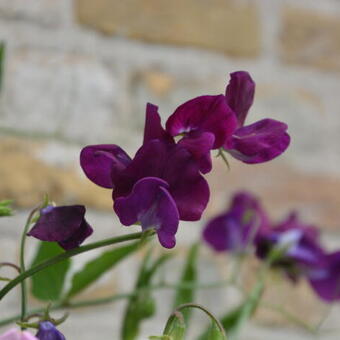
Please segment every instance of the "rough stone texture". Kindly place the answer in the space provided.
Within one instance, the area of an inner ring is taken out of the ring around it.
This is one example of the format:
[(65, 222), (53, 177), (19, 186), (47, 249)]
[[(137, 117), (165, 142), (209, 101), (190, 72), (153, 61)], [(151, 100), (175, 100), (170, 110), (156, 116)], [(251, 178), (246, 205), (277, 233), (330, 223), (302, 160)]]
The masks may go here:
[(20, 50), (8, 60), (4, 98), (4, 109), (0, 119), (2, 126), (35, 134), (40, 134), (67, 139), (72, 141), (93, 142), (102, 140), (103, 136), (118, 135), (125, 118), (117, 115), (121, 109), (121, 101), (124, 97), (122, 88), (118, 86), (118, 82), (105, 66), (93, 59), (75, 54), (53, 53), (37, 51)]
[[(0, 171), (0, 197), (14, 199), (16, 206), (31, 208), (37, 205), (42, 199), (44, 194), (48, 193), (50, 199), (56, 202), (60, 205), (65, 204), (83, 204), (107, 210), (112, 209), (112, 204), (109, 192), (98, 187), (78, 175), (77, 171), (73, 167), (74, 161), (70, 168), (64, 168), (60, 166), (52, 166), (43, 161), (38, 158), (39, 148), (42, 149), (42, 144), (30, 142), (28, 140), (6, 139), (2, 138), (0, 141), (0, 152), (1, 156)], [(79, 154), (79, 150), (74, 156), (75, 160)]]
[(321, 69), (331, 71), (340, 71), (340, 15), (323, 13), (319, 11), (302, 8), (288, 7), (283, 12), (283, 20), (281, 38), (281, 58), (286, 62), (293, 64), (312, 66)]
[(114, 33), (132, 38), (159, 43), (167, 43), (202, 47), (221, 51), (234, 56), (254, 56), (258, 54), (260, 49), (260, 28), (255, 6), (248, 4), (240, 4), (236, 1), (214, 0), (207, 1), (203, 0), (168, 1), (146, 0), (142, 1), (138, 0), (123, 1), (98, 0), (94, 2), (90, 0), (76, 0), (76, 10), (80, 22), (108, 34)]

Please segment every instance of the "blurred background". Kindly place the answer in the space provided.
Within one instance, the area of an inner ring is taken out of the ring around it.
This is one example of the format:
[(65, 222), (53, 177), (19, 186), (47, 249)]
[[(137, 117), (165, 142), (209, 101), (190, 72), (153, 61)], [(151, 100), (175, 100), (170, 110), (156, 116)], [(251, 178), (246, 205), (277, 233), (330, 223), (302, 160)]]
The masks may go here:
[[(85, 204), (88, 208), (88, 219), (95, 229), (92, 240), (126, 232), (113, 215), (110, 191), (97, 187), (84, 178), (78, 165), (79, 151), (86, 144), (109, 143), (119, 144), (132, 155), (141, 143), (146, 102), (157, 104), (164, 121), (180, 103), (199, 95), (223, 93), (231, 71), (248, 70), (257, 84), (255, 102), (248, 117), (248, 123), (267, 117), (288, 122), (292, 142), (289, 150), (278, 159), (263, 165), (246, 165), (230, 159), (231, 171), (217, 158), (212, 173), (207, 176), (212, 190), (212, 199), (201, 223), (183, 223), (178, 234), (177, 258), (167, 269), (167, 275), (175, 282), (178, 265), (188, 246), (200, 236), (202, 223), (226, 207), (233, 192), (242, 189), (251, 190), (260, 197), (274, 220), (282, 219), (292, 210), (297, 210), (304, 220), (321, 228), (325, 244), (332, 250), (340, 246), (340, 29), (340, 2), (336, 0), (123, 0), (0, 0), (0, 39), (6, 46), (0, 104), (0, 199), (15, 199), (16, 216), (0, 220), (0, 259), (12, 261), (18, 257), (18, 239), (28, 210), (39, 203), (45, 191), (59, 204)], [(274, 276), (265, 298), (283, 306), (309, 324), (315, 324), (329, 314), (323, 329), (333, 329), (339, 325), (339, 307), (324, 305), (315, 297), (306, 283), (302, 282), (294, 286)], [(75, 312), (62, 327), (69, 340), (80, 338), (91, 339), (100, 332), (102, 339), (117, 338), (124, 302), (113, 305)], [(242, 334), (242, 339), (312, 339), (311, 335), (288, 322), (277, 313), (260, 308), (255, 319)], [(100, 280), (98, 285), (86, 292), (84, 296), (99, 297), (132, 287), (137, 262), (135, 258)], [(218, 315), (229, 309), (237, 298), (235, 291), (216, 290), (201, 292), (198, 299)], [(228, 260), (225, 255), (217, 256), (204, 248), (200, 274), (204, 282), (224, 276)], [(163, 293), (156, 318), (145, 323), (143, 335), (159, 334), (164, 326), (171, 302), (171, 291)], [(13, 292), (2, 303), (0, 317), (9, 316), (18, 312), (18, 292)], [(75, 265), (75, 270), (96, 253), (82, 255)], [(336, 332), (328, 331), (318, 337), (324, 339), (336, 339)], [(32, 254), (35, 245), (32, 241), (28, 250)], [(38, 305), (32, 297), (32, 306)]]

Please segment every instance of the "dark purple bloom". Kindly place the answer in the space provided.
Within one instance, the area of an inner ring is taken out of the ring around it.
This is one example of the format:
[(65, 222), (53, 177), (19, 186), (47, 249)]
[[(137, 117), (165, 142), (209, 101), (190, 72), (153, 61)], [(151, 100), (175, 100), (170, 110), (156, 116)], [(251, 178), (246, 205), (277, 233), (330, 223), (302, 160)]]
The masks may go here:
[(236, 127), (236, 119), (235, 115), (227, 103), (223, 95), (215, 96), (201, 96), (188, 101), (177, 108), (173, 114), (169, 118), (166, 123), (166, 130), (170, 135), (175, 136), (181, 135), (185, 137), (179, 143), (186, 147), (193, 155), (200, 165), (200, 170), (204, 173), (211, 171), (211, 162), (207, 161), (210, 157), (210, 150), (219, 148), (223, 146), (231, 136)]
[(315, 268), (309, 274), (309, 280), (312, 287), (317, 294), (322, 299), (327, 302), (340, 301), (340, 251), (332, 253), (325, 256), (319, 267)]
[(275, 250), (276, 255), (271, 266), (283, 269), (292, 280), (296, 280), (301, 275), (308, 276), (313, 270), (319, 266), (324, 256), (324, 252), (319, 243), (319, 232), (315, 227), (306, 225), (300, 221), (295, 213), (292, 213), (286, 220), (274, 227), (264, 229), (256, 236), (256, 253), (259, 258), (265, 259), (271, 256)]
[(277, 157), (286, 150), (290, 143), (290, 137), (286, 132), (288, 127), (286, 124), (272, 119), (264, 119), (252, 124), (245, 126), (244, 125), (248, 112), (253, 102), (255, 90), (255, 83), (247, 72), (241, 71), (230, 74), (231, 78), (226, 90), (226, 99), (228, 104), (234, 112), (237, 118), (238, 126), (229, 140), (225, 143), (224, 147), (232, 156), (245, 163), (252, 164), (265, 162)]
[(217, 251), (230, 251), (239, 253), (245, 251), (246, 249), (252, 242), (260, 230), (267, 227), (268, 221), (257, 199), (248, 193), (240, 192), (235, 195), (229, 208), (226, 212), (214, 218), (208, 223), (203, 232), (203, 237), (207, 243)]
[(57, 329), (54, 325), (54, 324), (49, 321), (43, 321), (39, 323), (39, 329), (36, 335), (36, 337), (40, 340), (66, 340), (63, 334), (59, 331)]
[[(143, 230), (151, 228), (156, 229), (161, 244), (169, 249), (175, 245), (175, 235), (179, 220), (193, 221), (199, 220), (209, 200), (209, 186), (201, 174), (197, 163), (188, 150), (179, 144), (175, 143), (172, 137), (162, 128), (156, 105), (148, 104), (147, 108), (145, 129), (143, 145), (132, 160), (116, 145), (106, 146), (103, 151), (112, 150), (108, 156), (101, 150), (102, 145), (94, 146), (88, 146), (83, 149), (80, 156), (82, 169), (91, 181), (106, 188), (109, 182), (113, 190), (114, 208), (122, 224), (127, 226), (140, 222)], [(96, 157), (99, 153), (99, 158), (106, 157), (103, 161), (96, 163)], [(124, 163), (117, 159), (117, 155), (123, 155)]]
[(40, 211), (40, 216), (37, 222), (28, 233), (27, 236), (32, 236), (43, 241), (58, 242), (59, 245), (66, 250), (72, 249), (77, 247), (88, 237), (92, 234), (93, 230), (85, 219), (85, 207), (80, 205), (74, 205), (72, 206), (62, 206), (56, 207), (52, 206), (48, 206)]

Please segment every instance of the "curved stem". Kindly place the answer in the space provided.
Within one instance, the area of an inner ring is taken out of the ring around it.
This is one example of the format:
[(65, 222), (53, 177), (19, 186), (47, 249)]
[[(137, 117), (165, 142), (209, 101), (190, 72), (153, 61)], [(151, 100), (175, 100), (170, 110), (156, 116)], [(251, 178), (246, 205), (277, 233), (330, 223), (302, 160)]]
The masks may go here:
[(198, 304), (192, 303), (187, 303), (181, 305), (176, 308), (175, 312), (187, 308), (194, 308), (199, 309), (209, 316), (212, 321), (216, 324), (220, 331), (224, 336), (226, 338), (225, 332), (223, 327), (219, 320), (208, 310), (203, 306)]
[(45, 261), (37, 265), (22, 273), (15, 278), (4, 287), (0, 292), (0, 300), (10, 291), (19, 284), (29, 277), (52, 265), (56, 264), (66, 259), (88, 251), (110, 245), (132, 240), (140, 239), (143, 233), (144, 232), (139, 232), (111, 238), (92, 243), (72, 249), (56, 256)]
[[(24, 273), (26, 271), (25, 264), (25, 246), (28, 229), (32, 221), (32, 219), (35, 213), (39, 210), (40, 206), (38, 206), (32, 210), (27, 219), (24, 229), (22, 233), (20, 248), (20, 274)], [(21, 282), (21, 322), (23, 322), (25, 318), (26, 314), (27, 306), (27, 289), (25, 280), (24, 280), (22, 281)], [(20, 328), (24, 329), (24, 326)]]
[(20, 267), (13, 263), (9, 262), (1, 262), (0, 264), (0, 268), (3, 267), (10, 267), (14, 269), (20, 274)]

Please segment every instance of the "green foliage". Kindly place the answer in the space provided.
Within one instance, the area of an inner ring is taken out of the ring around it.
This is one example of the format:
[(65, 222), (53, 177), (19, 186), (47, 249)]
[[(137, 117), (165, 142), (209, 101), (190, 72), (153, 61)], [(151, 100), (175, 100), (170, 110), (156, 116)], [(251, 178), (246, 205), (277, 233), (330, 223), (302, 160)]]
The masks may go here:
[[(31, 277), (32, 285), (31, 289), (34, 296), (38, 299), (46, 301), (54, 301), (58, 300), (61, 296), (63, 290), (65, 278), (71, 263), (71, 259), (67, 259), (59, 263), (46, 268), (43, 270), (35, 274)], [(48, 259), (57, 256), (65, 251), (56, 243), (52, 242), (41, 242), (36, 253), (32, 263), (31, 267), (35, 266), (44, 261)]]
[(11, 205), (13, 201), (11, 200), (2, 200), (4, 201), (0, 201), (0, 217), (9, 216), (11, 216), (13, 214), (12, 210), (10, 206)]
[(134, 252), (139, 249), (139, 243), (137, 242), (132, 244), (113, 249), (105, 252), (96, 258), (90, 261), (78, 272), (73, 276), (72, 280), (72, 284), (70, 289), (68, 293), (66, 294), (67, 298), (74, 296), (82, 291), (94, 282), (106, 272), (128, 256)]
[[(187, 303), (193, 302), (195, 295), (195, 290), (194, 286), (197, 281), (197, 266), (198, 252), (199, 248), (198, 244), (194, 244), (191, 248), (187, 256), (186, 262), (183, 269), (179, 283), (179, 286), (183, 286), (177, 289), (174, 301), (174, 308), (175, 308), (182, 304)], [(191, 313), (191, 309), (187, 309), (183, 311), (184, 321), (188, 324)], [(185, 287), (186, 284), (192, 287)]]
[(206, 340), (224, 340), (226, 339), (225, 335), (221, 332), (221, 329), (217, 326), (216, 322), (212, 322), (210, 327), (207, 333), (207, 335)]
[(127, 305), (121, 331), (121, 339), (126, 340), (132, 340), (136, 339), (139, 333), (140, 326), (142, 321), (154, 315), (155, 311), (155, 304), (154, 299), (151, 294), (150, 287), (154, 275), (157, 271), (170, 257), (170, 255), (163, 255), (153, 262), (151, 256), (151, 251), (148, 251), (143, 260), (136, 280), (135, 289), (136, 294), (131, 297)]
[(169, 336), (170, 339), (175, 340), (183, 340), (185, 339), (185, 335), (186, 327), (184, 317), (182, 313), (177, 311), (171, 315), (171, 316), (168, 321), (163, 334)]

